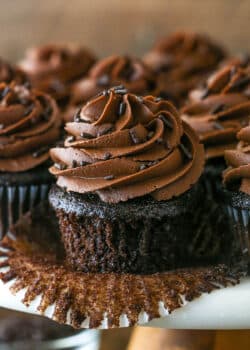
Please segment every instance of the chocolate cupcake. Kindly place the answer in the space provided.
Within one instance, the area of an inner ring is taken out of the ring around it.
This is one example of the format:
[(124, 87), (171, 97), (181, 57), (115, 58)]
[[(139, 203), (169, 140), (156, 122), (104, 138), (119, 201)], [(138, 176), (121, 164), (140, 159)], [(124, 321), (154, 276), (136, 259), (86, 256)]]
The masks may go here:
[(191, 94), (190, 101), (182, 110), (182, 118), (192, 126), (196, 130), (200, 137), (201, 142), (204, 144), (206, 157), (205, 177), (206, 185), (214, 194), (221, 185), (221, 176), (222, 172), (225, 168), (224, 155), (225, 150), (233, 149), (237, 143), (236, 133), (249, 122), (250, 110), (250, 71), (249, 66), (242, 68), (241, 64), (229, 64), (225, 67), (220, 69), (209, 78), (204, 88), (195, 90)]
[(72, 95), (71, 106), (65, 113), (65, 121), (72, 121), (75, 113), (79, 106), (104, 90), (118, 85), (123, 85), (129, 92), (141, 95), (146, 95), (151, 93), (155, 88), (155, 80), (153, 72), (139, 59), (133, 57), (113, 55), (97, 62), (90, 70), (88, 76), (75, 83), (72, 89)]
[(41, 199), (45, 197), (48, 192), (48, 188), (53, 179), (47, 170), (49, 155), (49, 146), (55, 144), (60, 134), (60, 125), (56, 103), (49, 95), (29, 89), (23, 85), (18, 85), (14, 82), (9, 84), (3, 83), (0, 84), (0, 200), (1, 204), (0, 219), (0, 235), (5, 234), (10, 224), (17, 220), (20, 215), (29, 209)]
[(204, 163), (204, 150), (193, 130), (181, 120), (175, 108), (168, 102), (152, 97), (139, 97), (129, 93), (123, 88), (119, 87), (104, 92), (87, 103), (79, 112), (74, 122), (67, 123), (65, 129), (69, 135), (66, 139), (64, 148), (53, 148), (50, 153), (55, 165), (49, 169), (57, 178), (57, 186), (52, 189), (49, 196), (51, 204), (56, 211), (68, 263), (73, 269), (85, 272), (118, 272), (149, 273), (187, 266), (193, 262), (194, 253), (195, 228), (200, 219), (200, 203), (203, 195), (198, 182)]
[(183, 105), (189, 91), (205, 80), (209, 73), (211, 73), (226, 56), (224, 49), (204, 35), (186, 32), (177, 32), (156, 42), (150, 52), (145, 55), (144, 60), (158, 75), (158, 83), (157, 94), (165, 98), (169, 98), (178, 105)]
[(228, 166), (223, 175), (223, 181), (226, 188), (222, 195), (226, 209), (230, 219), (231, 225), (234, 231), (236, 239), (240, 243), (241, 251), (248, 261), (250, 261), (250, 182), (250, 126), (247, 126), (239, 131), (237, 135), (239, 142), (236, 148), (237, 149), (225, 151), (225, 159)]
[(95, 58), (93, 54), (84, 48), (73, 45), (60, 45), (52, 44), (50, 45), (46, 45), (30, 49), (27, 51), (26, 56), (20, 64), (20, 66), (28, 75), (34, 87), (42, 91), (51, 95), (57, 101), (59, 108), (65, 108), (70, 100), (71, 88), (72, 83), (86, 75), (88, 71), (95, 61)]

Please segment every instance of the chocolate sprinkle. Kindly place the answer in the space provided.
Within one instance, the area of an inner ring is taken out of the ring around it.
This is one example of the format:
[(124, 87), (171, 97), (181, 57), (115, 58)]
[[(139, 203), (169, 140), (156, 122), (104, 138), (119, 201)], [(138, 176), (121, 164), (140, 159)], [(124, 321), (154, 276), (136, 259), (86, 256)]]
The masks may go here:
[(109, 126), (107, 126), (107, 127), (100, 130), (97, 135), (99, 137), (109, 133), (110, 131), (111, 133), (114, 129), (115, 128), (111, 125)]
[(120, 90), (125, 89), (124, 85), (117, 85), (119, 86), (115, 86), (111, 89), (115, 91), (117, 90)]
[(215, 129), (220, 130), (224, 129), (223, 125), (217, 121), (214, 121), (213, 125)]
[(84, 166), (88, 164), (87, 162), (83, 161), (81, 161), (80, 164), (80, 166)]
[(76, 139), (76, 137), (72, 135), (73, 136), (68, 137), (67, 142), (74, 142)]
[(125, 89), (118, 89), (114, 90), (116, 94), (123, 95), (127, 94), (128, 92), (128, 90), (124, 88)]
[(8, 94), (11, 90), (9, 86), (6, 86), (1, 93), (0, 97), (3, 98)]
[(246, 76), (244, 77), (243, 77), (239, 79), (232, 84), (230, 88), (230, 90), (244, 87), (244, 86), (249, 84), (250, 82), (250, 76)]
[[(33, 110), (34, 106), (32, 103), (26, 110), (24, 116), (28, 116)], [(37, 120), (38, 119), (35, 119), (35, 123)]]
[(181, 150), (186, 157), (187, 158), (190, 160), (194, 159), (193, 158), (193, 157), (189, 150), (181, 143), (179, 146)]
[(211, 114), (216, 114), (220, 112), (224, 109), (224, 104), (220, 103), (222, 104), (218, 104), (213, 107), (210, 111)]
[(81, 122), (81, 116), (80, 118), (81, 109), (82, 108), (78, 109), (78, 110), (75, 115), (74, 117), (74, 121), (78, 123), (79, 122)]
[(111, 153), (107, 152), (106, 152), (103, 157), (104, 160), (107, 160), (111, 158), (112, 157)]
[(76, 168), (78, 165), (77, 166), (77, 162), (78, 161), (74, 160), (72, 162), (72, 168)]
[(126, 103), (125, 102), (121, 102), (119, 106), (118, 115), (119, 116), (125, 115), (124, 114), (126, 110)]
[(140, 144), (140, 140), (137, 135), (135, 131), (136, 130), (131, 129), (129, 132), (131, 138), (133, 143), (136, 144)]
[(153, 100), (156, 102), (159, 102), (163, 100), (163, 98), (161, 97), (157, 97)]
[(103, 178), (106, 180), (112, 180), (116, 177), (113, 175), (108, 175)]
[(83, 131), (80, 135), (82, 138), (87, 139), (93, 139), (94, 137), (94, 136), (88, 133), (84, 132)]
[(163, 143), (163, 138), (158, 138), (156, 141), (157, 144), (162, 145)]
[(65, 170), (66, 169), (66, 165), (64, 164), (58, 163), (54, 163), (54, 167), (60, 170)]
[(167, 127), (171, 129), (173, 129), (173, 127), (171, 123), (166, 117), (165, 115), (161, 114), (159, 115), (159, 119), (161, 119), (165, 125)]
[(141, 164), (139, 168), (141, 171), (146, 169), (147, 168), (146, 164), (142, 163), (144, 164)]
[(150, 140), (154, 135), (154, 131), (150, 131), (147, 136), (147, 139)]

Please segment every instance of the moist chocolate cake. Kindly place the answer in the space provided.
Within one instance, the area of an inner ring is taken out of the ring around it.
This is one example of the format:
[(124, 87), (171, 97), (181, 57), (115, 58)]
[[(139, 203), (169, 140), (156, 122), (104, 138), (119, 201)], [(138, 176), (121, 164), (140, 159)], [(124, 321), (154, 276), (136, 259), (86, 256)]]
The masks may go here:
[(74, 122), (66, 124), (65, 128), (69, 135), (65, 141), (65, 148), (53, 148), (50, 153), (55, 165), (49, 169), (57, 178), (57, 186), (50, 191), (50, 202), (56, 212), (68, 263), (75, 270), (87, 272), (120, 272), (149, 273), (187, 266), (193, 261), (192, 240), (195, 236), (194, 230), (201, 212), (199, 207), (203, 195), (198, 182), (204, 163), (204, 150), (193, 130), (181, 120), (175, 108), (168, 102), (150, 96), (142, 98), (128, 93), (124, 87), (118, 86), (99, 95), (88, 102), (78, 113)]

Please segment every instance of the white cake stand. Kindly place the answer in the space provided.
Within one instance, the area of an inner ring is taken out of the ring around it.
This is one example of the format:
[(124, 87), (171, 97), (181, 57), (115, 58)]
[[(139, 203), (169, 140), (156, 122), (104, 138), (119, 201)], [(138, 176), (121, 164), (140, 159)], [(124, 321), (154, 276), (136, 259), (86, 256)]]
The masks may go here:
[[(186, 302), (184, 306), (170, 314), (160, 318), (147, 322), (147, 317), (142, 314), (138, 320), (138, 324), (146, 326), (153, 327), (181, 329), (250, 329), (250, 277), (242, 279), (239, 285), (229, 287), (213, 291), (209, 294), (205, 294), (191, 302)], [(37, 307), (39, 304), (40, 297), (37, 297), (28, 307), (22, 303), (22, 299), (25, 293), (25, 289), (14, 295), (10, 292), (10, 287), (13, 282), (9, 282), (5, 284), (0, 280), (0, 307), (6, 308), (38, 315)], [(52, 319), (54, 306), (52, 304), (46, 311), (44, 315)], [(107, 325), (104, 320), (100, 328), (105, 329)], [(123, 324), (120, 326), (128, 326), (128, 324)]]

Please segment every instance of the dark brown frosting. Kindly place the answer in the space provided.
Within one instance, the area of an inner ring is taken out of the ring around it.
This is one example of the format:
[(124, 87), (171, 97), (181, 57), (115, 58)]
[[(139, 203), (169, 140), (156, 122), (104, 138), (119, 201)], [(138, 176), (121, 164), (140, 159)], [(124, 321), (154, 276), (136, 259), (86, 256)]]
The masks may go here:
[(26, 74), (19, 68), (13, 65), (12, 65), (8, 62), (7, 62), (0, 58), (0, 83), (3, 82), (4, 82), (8, 84), (13, 81), (14, 81), (18, 84), (23, 84), (27, 83), (28, 85), (28, 78)]
[(175, 33), (156, 42), (156, 43), (152, 50), (144, 57), (144, 61), (158, 74), (158, 89), (157, 93), (163, 96), (171, 98), (177, 103), (182, 104), (187, 95), (190, 90), (206, 79), (207, 75), (215, 69), (220, 61), (225, 57), (225, 53), (223, 49), (204, 35), (201, 35), (196, 33), (180, 32)]
[(43, 93), (28, 89), (24, 86), (13, 83), (9, 84), (1, 83), (0, 86), (0, 172), (22, 172), (33, 168), (44, 162), (49, 158), (48, 147), (54, 143), (59, 138), (60, 130), (60, 125), (56, 103), (51, 97)]
[(243, 126), (248, 124), (250, 113), (250, 72), (249, 67), (242, 68), (239, 64), (230, 64), (213, 74), (207, 81), (206, 86), (202, 89), (194, 91), (189, 104), (182, 109), (182, 118), (186, 121), (196, 130), (205, 146), (206, 158), (222, 157), (225, 150), (234, 148), (237, 142), (236, 138), (236, 134)]
[(72, 83), (86, 75), (88, 71), (95, 61), (95, 58), (93, 54), (87, 50), (81, 47), (73, 45), (51, 45), (53, 44), (34, 48), (27, 51), (26, 56), (20, 64), (22, 68), (29, 76), (33, 86), (40, 90), (50, 94), (59, 102), (59, 106), (63, 105), (70, 97)]
[(72, 93), (71, 108), (65, 112), (65, 121), (73, 121), (74, 112), (80, 107), (79, 106), (105, 89), (122, 84), (129, 92), (141, 95), (146, 95), (152, 92), (155, 88), (155, 80), (153, 72), (139, 59), (133, 57), (113, 55), (99, 61), (91, 68), (87, 77), (75, 83), (72, 89)]
[(237, 137), (240, 140), (235, 150), (229, 150), (225, 152), (225, 158), (228, 168), (224, 171), (223, 175), (223, 179), (224, 183), (228, 188), (232, 188), (236, 186), (239, 191), (246, 193), (250, 196), (250, 126), (246, 126), (248, 127), (243, 128), (238, 132)]
[(151, 96), (142, 98), (132, 94), (128, 94), (124, 87), (119, 87), (105, 91), (85, 105), (72, 123), (67, 123), (65, 128), (70, 136), (66, 139), (64, 148), (55, 148), (51, 150), (51, 156), (55, 164), (50, 170), (57, 178), (58, 185), (70, 191), (81, 193), (92, 192), (97, 193), (103, 201), (115, 203), (149, 194), (157, 200), (167, 200), (188, 190), (192, 185), (196, 183), (202, 171), (204, 160), (203, 148), (199, 143), (197, 136), (187, 124), (181, 121), (177, 111), (169, 102), (157, 99)]

